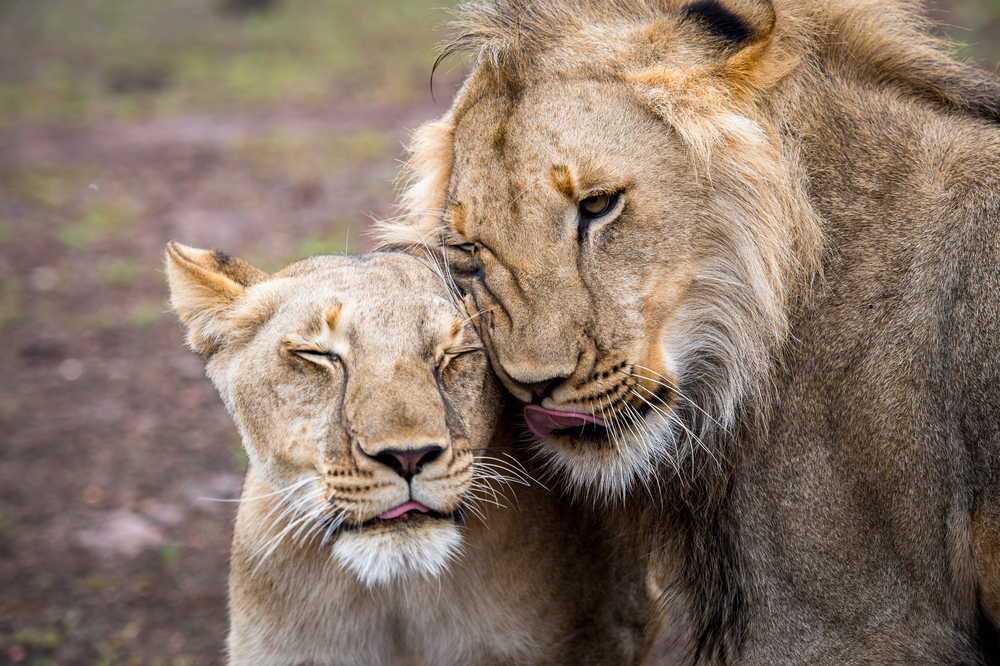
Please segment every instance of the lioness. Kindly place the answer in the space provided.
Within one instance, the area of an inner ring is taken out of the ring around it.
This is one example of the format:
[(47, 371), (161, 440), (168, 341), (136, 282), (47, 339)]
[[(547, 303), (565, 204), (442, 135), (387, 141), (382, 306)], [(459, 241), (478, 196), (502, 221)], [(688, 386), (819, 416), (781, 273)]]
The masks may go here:
[(1000, 620), (1000, 294), (1000, 94), (996, 78), (955, 62), (927, 35), (913, 3), (861, 0), (496, 0), (462, 7), (452, 50), (471, 50), (475, 64), (447, 114), (414, 135), (407, 218), (384, 223), (382, 237), (390, 246), (434, 237), (474, 309), (495, 370), (518, 399), (537, 446), (571, 487), (598, 498), (627, 497), (619, 517), (633, 538), (643, 539), (688, 627), (698, 663), (978, 663), (999, 657), (994, 623)]
[(302, 260), (271, 276), (233, 256), (170, 243), (166, 253), (172, 305), (186, 325), (188, 345), (206, 358), (207, 370), (239, 428), (250, 462), (235, 527), (231, 560), (229, 657), (231, 665), (377, 665), (416, 662), (426, 664), (625, 664), (643, 661), (655, 627), (640, 577), (602, 540), (600, 528), (583, 507), (572, 507), (538, 485), (511, 486), (531, 474), (530, 461), (520, 462), (501, 432), (493, 437), (500, 406), (499, 388), (476, 333), (450, 299), (442, 280), (424, 262), (406, 255), (322, 256)]

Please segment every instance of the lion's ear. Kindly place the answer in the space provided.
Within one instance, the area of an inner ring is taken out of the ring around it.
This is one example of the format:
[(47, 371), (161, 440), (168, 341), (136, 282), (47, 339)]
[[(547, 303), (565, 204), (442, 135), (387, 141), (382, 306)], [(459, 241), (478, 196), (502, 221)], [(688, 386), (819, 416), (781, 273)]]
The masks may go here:
[(642, 50), (646, 50), (646, 60), (629, 74), (630, 80), (665, 89), (693, 103), (700, 92), (704, 103), (712, 103), (713, 89), (737, 104), (760, 95), (789, 70), (789, 65), (794, 62), (776, 38), (778, 31), (778, 17), (770, 0), (694, 0), (666, 19), (652, 22), (645, 32), (636, 34)]
[(194, 351), (206, 357), (217, 351), (230, 323), (225, 315), (243, 295), (247, 288), (268, 278), (268, 274), (240, 259), (219, 251), (192, 248), (173, 241), (166, 248), (166, 264), (170, 291), (171, 305), (187, 328), (189, 344)]
[(771, 0), (695, 0), (681, 9), (680, 17), (683, 22), (692, 22), (715, 39), (719, 48), (730, 53), (738, 52), (770, 38), (776, 26), (776, 14)]
[(676, 13), (653, 22), (636, 35), (636, 63), (625, 77), (646, 104), (675, 128), (701, 159), (708, 160), (714, 145), (725, 138), (747, 145), (760, 144), (764, 139), (755, 112), (756, 101), (795, 65), (796, 60), (778, 37), (778, 18), (770, 0), (696, 0), (682, 6)]

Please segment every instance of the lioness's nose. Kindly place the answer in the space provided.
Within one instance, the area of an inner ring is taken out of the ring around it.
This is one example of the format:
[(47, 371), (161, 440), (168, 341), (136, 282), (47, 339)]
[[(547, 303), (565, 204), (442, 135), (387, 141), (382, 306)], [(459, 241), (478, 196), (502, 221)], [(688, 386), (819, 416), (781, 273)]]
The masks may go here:
[(438, 458), (444, 449), (439, 446), (428, 446), (410, 450), (386, 449), (372, 457), (377, 461), (391, 468), (399, 475), (408, 481), (421, 471), (422, 467)]

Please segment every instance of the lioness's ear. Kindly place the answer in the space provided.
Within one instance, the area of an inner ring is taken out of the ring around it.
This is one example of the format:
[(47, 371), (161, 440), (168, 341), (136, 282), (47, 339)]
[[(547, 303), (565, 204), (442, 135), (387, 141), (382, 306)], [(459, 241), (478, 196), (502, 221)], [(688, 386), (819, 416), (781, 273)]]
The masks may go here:
[(245, 293), (246, 288), (264, 280), (269, 276), (243, 260), (219, 251), (192, 248), (173, 241), (168, 244), (166, 251), (166, 262), (172, 307), (187, 326), (188, 334), (188, 343), (194, 351), (207, 357), (216, 351), (225, 329), (224, 313)]

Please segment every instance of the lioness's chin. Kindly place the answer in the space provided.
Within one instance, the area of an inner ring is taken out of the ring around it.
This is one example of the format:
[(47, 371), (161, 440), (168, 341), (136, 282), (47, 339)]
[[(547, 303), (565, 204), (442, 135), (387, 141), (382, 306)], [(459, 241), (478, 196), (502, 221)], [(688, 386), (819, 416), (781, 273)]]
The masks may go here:
[(386, 525), (378, 528), (345, 531), (339, 534), (333, 545), (333, 552), (338, 561), (357, 575), (360, 580), (368, 586), (389, 584), (397, 580), (404, 581), (415, 576), (434, 577), (439, 576), (451, 560), (460, 553), (462, 538), (459, 528), (452, 519), (426, 519), (416, 524), (398, 528)]

